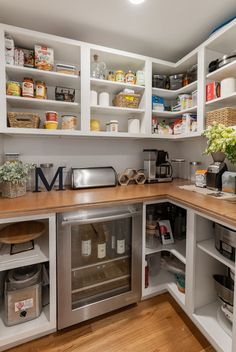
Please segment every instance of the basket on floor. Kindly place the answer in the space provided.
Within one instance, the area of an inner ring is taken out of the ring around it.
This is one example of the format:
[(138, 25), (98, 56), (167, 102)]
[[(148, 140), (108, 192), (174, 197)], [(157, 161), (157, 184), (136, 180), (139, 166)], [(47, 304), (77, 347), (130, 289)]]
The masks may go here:
[(207, 113), (206, 116), (206, 127), (211, 126), (214, 122), (222, 124), (226, 126), (227, 127), (236, 125), (236, 109), (234, 108), (225, 107), (225, 108), (218, 109)]
[(139, 106), (141, 96), (140, 94), (136, 94), (118, 93), (113, 100), (113, 105), (117, 107), (132, 108), (138, 108)]
[(9, 112), (8, 115), (8, 123), (10, 127), (15, 128), (39, 128), (40, 123), (40, 119), (39, 115), (34, 113), (16, 112)]

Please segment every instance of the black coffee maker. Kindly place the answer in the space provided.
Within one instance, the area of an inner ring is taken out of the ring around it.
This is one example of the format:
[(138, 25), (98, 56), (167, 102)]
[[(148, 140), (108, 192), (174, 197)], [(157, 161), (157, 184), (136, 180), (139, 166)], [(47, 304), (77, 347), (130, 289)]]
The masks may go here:
[(159, 150), (157, 151), (156, 170), (156, 176), (157, 182), (171, 182), (173, 179), (172, 174), (173, 176), (173, 169), (171, 164), (169, 161), (169, 157), (168, 152), (167, 152), (163, 150)]
[(150, 183), (167, 182), (171, 182), (173, 178), (172, 177), (173, 171), (172, 166), (169, 161), (169, 157), (168, 152), (164, 151), (165, 150), (148, 149), (144, 149), (143, 152), (145, 153), (144, 168), (144, 169), (146, 173), (147, 181), (145, 182)]

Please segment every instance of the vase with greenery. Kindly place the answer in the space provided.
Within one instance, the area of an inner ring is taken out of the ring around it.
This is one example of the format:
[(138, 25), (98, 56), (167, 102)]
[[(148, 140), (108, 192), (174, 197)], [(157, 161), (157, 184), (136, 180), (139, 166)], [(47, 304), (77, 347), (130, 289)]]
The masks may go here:
[(226, 127), (225, 125), (221, 124), (214, 123), (213, 125), (208, 127), (203, 133), (203, 136), (207, 137), (208, 141), (207, 142), (207, 147), (203, 154), (211, 154), (214, 161), (224, 161), (225, 157), (232, 163), (236, 163), (236, 130), (231, 127)]
[(3, 197), (12, 198), (18, 197), (24, 195), (26, 192), (26, 184), (27, 180), (30, 170), (34, 169), (35, 167), (33, 164), (23, 163), (20, 161), (7, 161), (1, 166), (0, 167), (0, 181), (2, 185), (2, 195)]

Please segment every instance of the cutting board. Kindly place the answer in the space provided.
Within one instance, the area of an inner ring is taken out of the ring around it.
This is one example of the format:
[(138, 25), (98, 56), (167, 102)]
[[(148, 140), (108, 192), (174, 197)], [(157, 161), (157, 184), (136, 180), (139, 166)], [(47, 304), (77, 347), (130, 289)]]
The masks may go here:
[(15, 244), (27, 242), (35, 239), (41, 236), (45, 231), (46, 227), (44, 223), (43, 222), (35, 221), (23, 221), (25, 222), (20, 222), (12, 224), (9, 225), (0, 230), (0, 243), (11, 244)]

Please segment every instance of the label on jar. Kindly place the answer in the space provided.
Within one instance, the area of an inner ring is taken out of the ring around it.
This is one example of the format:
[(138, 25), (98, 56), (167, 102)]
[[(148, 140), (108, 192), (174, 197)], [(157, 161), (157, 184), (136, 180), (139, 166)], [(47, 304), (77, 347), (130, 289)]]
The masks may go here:
[(15, 312), (17, 312), (31, 308), (34, 306), (34, 302), (33, 298), (31, 298), (29, 299), (16, 302), (15, 303)]
[(115, 249), (116, 239), (114, 235), (111, 237), (111, 248), (114, 250)]
[(125, 252), (125, 239), (121, 239), (123, 240), (117, 240), (117, 254), (124, 254)]
[(44, 99), (46, 95), (45, 86), (37, 84), (36, 89), (36, 96), (37, 98), (41, 98)]
[(86, 257), (91, 255), (91, 240), (82, 240), (82, 256), (86, 256)]
[(33, 97), (34, 97), (34, 90), (33, 83), (29, 82), (23, 82), (22, 85), (22, 96)]
[(106, 256), (106, 243), (101, 243), (103, 244), (98, 244), (97, 247), (97, 258), (100, 259), (105, 258)]

